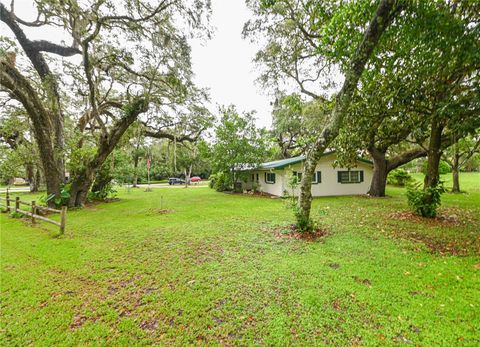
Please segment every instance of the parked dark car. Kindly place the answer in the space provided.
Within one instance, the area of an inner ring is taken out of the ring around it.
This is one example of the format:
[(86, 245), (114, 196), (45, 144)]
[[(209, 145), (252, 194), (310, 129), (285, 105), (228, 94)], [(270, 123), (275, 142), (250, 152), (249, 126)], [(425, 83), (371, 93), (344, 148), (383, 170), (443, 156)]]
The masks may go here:
[(178, 178), (170, 178), (168, 179), (169, 185), (181, 184), (183, 184), (186, 182), (182, 179)]

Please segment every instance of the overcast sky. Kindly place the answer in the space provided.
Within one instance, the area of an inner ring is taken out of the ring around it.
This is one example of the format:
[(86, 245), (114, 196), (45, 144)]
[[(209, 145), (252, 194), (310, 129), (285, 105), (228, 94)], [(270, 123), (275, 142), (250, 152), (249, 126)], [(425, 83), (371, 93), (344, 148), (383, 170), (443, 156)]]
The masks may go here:
[(246, 111), (257, 110), (258, 126), (271, 126), (271, 112), (270, 99), (255, 82), (258, 75), (252, 60), (258, 48), (247, 40), (242, 39), (241, 34), (244, 24), (252, 15), (246, 6), (244, 0), (212, 0), (212, 25), (217, 29), (213, 38), (202, 45), (198, 42), (193, 43), (192, 51), (194, 68), (197, 83), (201, 86), (210, 88), (212, 103), (224, 105), (233, 104), (237, 106), (239, 111)]
[[(213, 12), (211, 24), (216, 29), (212, 39), (206, 42), (192, 41), (192, 48), (193, 69), (196, 76), (195, 80), (198, 86), (210, 88), (211, 104), (211, 111), (217, 112), (217, 105), (224, 105), (235, 104), (239, 111), (249, 111), (256, 110), (257, 125), (269, 127), (271, 123), (271, 113), (270, 98), (262, 92), (259, 86), (254, 83), (258, 75), (252, 60), (258, 48), (247, 40), (242, 39), (241, 34), (244, 23), (252, 16), (247, 8), (244, 0), (212, 0), (212, 8)], [(24, 28), (30, 39), (44, 39), (59, 42), (61, 35), (56, 28)], [(16, 0), (15, 5), (15, 12), (21, 18), (27, 20), (35, 20), (36, 12), (30, 0)], [(0, 31), (2, 35), (13, 36), (4, 23), (0, 23)], [(0, 0), (9, 8), (10, 1)], [(70, 37), (65, 36), (66, 40), (70, 43)]]

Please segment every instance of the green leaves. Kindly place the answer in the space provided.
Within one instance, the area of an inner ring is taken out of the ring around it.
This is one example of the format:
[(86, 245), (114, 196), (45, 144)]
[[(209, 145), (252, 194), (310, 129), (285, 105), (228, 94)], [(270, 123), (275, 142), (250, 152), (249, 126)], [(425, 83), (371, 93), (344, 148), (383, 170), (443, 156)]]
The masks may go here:
[(249, 166), (253, 166), (262, 162), (269, 156), (269, 151), (271, 147), (271, 143), (267, 133), (264, 129), (257, 129), (255, 125), (254, 113), (247, 113), (239, 114), (234, 106), (230, 106), (220, 108), (221, 116), (220, 120), (215, 129), (215, 139), (212, 148), (212, 164), (215, 171), (220, 172), (230, 172), (235, 169), (240, 165)]
[(416, 184), (413, 184), (407, 187), (407, 197), (408, 203), (412, 210), (417, 214), (423, 217), (430, 218), (434, 218), (437, 212), (437, 208), (441, 205), (441, 195), (446, 191), (442, 183), (432, 187), (428, 187), (424, 189), (420, 187), (422, 184), (417, 182)]

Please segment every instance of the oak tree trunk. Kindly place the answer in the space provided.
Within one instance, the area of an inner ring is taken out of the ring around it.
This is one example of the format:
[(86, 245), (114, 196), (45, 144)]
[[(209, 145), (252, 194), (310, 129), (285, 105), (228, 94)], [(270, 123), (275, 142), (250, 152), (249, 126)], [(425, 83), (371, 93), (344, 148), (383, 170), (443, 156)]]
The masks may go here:
[(368, 194), (375, 197), (384, 197), (385, 193), (387, 177), (388, 173), (387, 168), (386, 152), (377, 149), (369, 148), (368, 150), (373, 160), (374, 166), (372, 179), (370, 187)]
[(86, 201), (88, 193), (94, 181), (95, 175), (94, 171), (89, 170), (85, 169), (81, 171), (83, 172), (78, 173), (74, 179), (71, 186), (70, 192), (70, 196), (68, 204), (71, 207), (79, 207), (83, 206)]
[(369, 196), (380, 197), (385, 196), (385, 192), (388, 174), (393, 170), (416, 159), (427, 155), (427, 151), (421, 147), (411, 149), (395, 156), (387, 160), (386, 157), (386, 151), (378, 149), (374, 147), (370, 147), (368, 150), (374, 162), (374, 170), (371, 184), (369, 192)]
[[(47, 62), (41, 52), (48, 52), (62, 56), (71, 56), (81, 53), (77, 48), (58, 45), (44, 40), (38, 41), (32, 41), (28, 39), (18, 22), (18, 18), (0, 2), (0, 20), (6, 24), (11, 30), (41, 79), (43, 88), (42, 93), (47, 96), (47, 100), (43, 102), (30, 83), (16, 68), (14, 60), (9, 61), (2, 59), (0, 73), (0, 83), (9, 90), (14, 97), (23, 105), (33, 123), (33, 134), (40, 150), (40, 157), (46, 182), (47, 194), (55, 194), (58, 198), (65, 177), (64, 158), (64, 118), (62, 110), (56, 77), (51, 71)], [(53, 205), (55, 201), (51, 199), (48, 205)]]
[(458, 193), (460, 192), (459, 173), (459, 163), (460, 159), (458, 153), (455, 153), (454, 155), (452, 169), (452, 178), (453, 180), (452, 193)]
[(133, 182), (132, 187), (136, 188), (138, 183), (138, 170), (139, 156), (136, 154), (135, 153), (134, 160), (134, 167)]
[(34, 179), (33, 184), (31, 187), (31, 191), (34, 192), (38, 192), (39, 188), (40, 188), (41, 180), (41, 171), (39, 167), (37, 167), (35, 172), (35, 176)]
[(424, 186), (425, 188), (438, 186), (439, 181), (439, 164), (441, 159), (442, 151), (442, 144), (441, 139), (443, 127), (437, 120), (432, 121), (429, 144), (428, 151), (427, 171), (424, 182)]
[(25, 168), (27, 180), (29, 184), (30, 192), (33, 192), (32, 187), (34, 183), (35, 177), (34, 167), (33, 163), (27, 163), (25, 166)]
[(148, 110), (149, 100), (140, 97), (131, 101), (128, 106), (123, 108), (130, 110), (125, 115), (116, 122), (108, 133), (102, 134), (99, 140), (95, 157), (86, 163), (84, 168), (75, 174), (73, 178), (70, 193), (69, 206), (82, 206), (85, 202), (89, 191), (95, 179), (98, 172), (114, 149), (121, 138), (130, 125), (137, 119), (138, 115)]

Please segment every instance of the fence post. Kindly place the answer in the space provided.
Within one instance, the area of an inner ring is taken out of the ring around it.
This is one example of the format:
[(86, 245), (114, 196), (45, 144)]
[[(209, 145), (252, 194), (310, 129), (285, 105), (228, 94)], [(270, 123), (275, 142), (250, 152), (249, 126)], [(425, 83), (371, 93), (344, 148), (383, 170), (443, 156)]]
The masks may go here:
[(31, 211), (32, 215), (31, 216), (31, 221), (33, 225), (35, 222), (35, 216), (34, 218), (36, 211), (36, 203), (37, 202), (33, 201), (31, 203)]
[(17, 213), (19, 208), (20, 208), (20, 197), (17, 196), (15, 199), (15, 213)]
[(66, 206), (62, 206), (61, 211), (60, 233), (63, 234), (64, 234), (65, 230), (66, 216), (67, 208)]
[(7, 212), (10, 212), (10, 201), (9, 188), (7, 188), (6, 193), (6, 206)]

